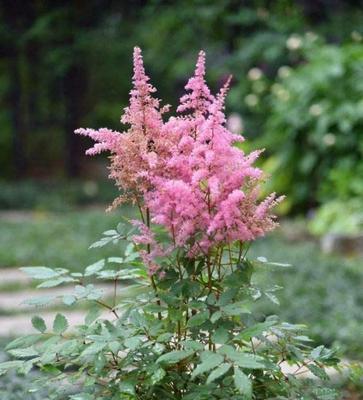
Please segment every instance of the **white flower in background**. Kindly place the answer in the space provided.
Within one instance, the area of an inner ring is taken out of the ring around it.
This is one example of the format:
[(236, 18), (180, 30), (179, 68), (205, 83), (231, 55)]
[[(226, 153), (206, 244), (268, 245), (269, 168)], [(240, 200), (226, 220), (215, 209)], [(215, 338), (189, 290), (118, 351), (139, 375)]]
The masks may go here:
[(281, 100), (284, 101), (288, 101), (290, 98), (290, 93), (280, 84), (276, 83), (272, 85), (271, 89), (273, 94)]
[(302, 40), (300, 36), (296, 35), (291, 35), (287, 40), (286, 45), (288, 49), (293, 51), (299, 49), (302, 45)]
[(290, 76), (291, 72), (291, 68), (288, 66), (281, 66), (278, 70), (278, 74), (279, 78), (284, 79)]
[(239, 113), (232, 113), (228, 116), (227, 121), (227, 129), (233, 133), (234, 134), (240, 134), (242, 133), (244, 128), (243, 124), (243, 120)]
[(98, 193), (99, 189), (97, 183), (93, 181), (86, 181), (83, 185), (83, 192), (89, 197), (93, 197)]
[(251, 69), (248, 72), (248, 78), (253, 81), (260, 79), (262, 76), (262, 70), (256, 67)]
[(351, 37), (354, 41), (359, 42), (361, 42), (363, 38), (362, 34), (360, 32), (356, 31), (352, 31), (351, 33)]
[(258, 104), (259, 100), (257, 96), (254, 94), (248, 94), (245, 98), (245, 100), (246, 104), (250, 107), (254, 107)]
[(255, 93), (260, 94), (266, 89), (266, 85), (264, 81), (260, 80), (253, 82), (252, 87), (252, 88)]
[(317, 103), (312, 105), (311, 105), (309, 109), (309, 113), (313, 116), (317, 117), (321, 115), (323, 111), (323, 109), (321, 105)]
[(313, 32), (309, 31), (310, 32), (306, 32), (305, 36), (308, 41), (313, 42), (317, 40), (318, 39), (318, 35)]
[(332, 133), (328, 133), (323, 136), (323, 143), (327, 146), (333, 146), (336, 142), (336, 136)]

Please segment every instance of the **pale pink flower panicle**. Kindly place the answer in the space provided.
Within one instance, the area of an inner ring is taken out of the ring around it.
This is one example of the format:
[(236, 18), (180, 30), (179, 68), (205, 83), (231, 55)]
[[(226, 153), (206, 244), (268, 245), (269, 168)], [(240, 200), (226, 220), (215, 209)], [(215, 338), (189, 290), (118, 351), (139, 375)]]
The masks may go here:
[(146, 75), (140, 48), (135, 47), (133, 60), (134, 66), (133, 87), (130, 93), (130, 101), (129, 106), (125, 108), (121, 122), (130, 126), (127, 131), (120, 133), (103, 128), (97, 131), (90, 129), (79, 129), (75, 132), (90, 137), (97, 142), (86, 154), (93, 155), (105, 151), (111, 151), (110, 177), (115, 180), (117, 185), (123, 193), (115, 202), (116, 205), (125, 200), (140, 198), (150, 187), (150, 179), (159, 169), (163, 169), (164, 157), (168, 152), (169, 140), (165, 135), (163, 128), (162, 114), (167, 111), (167, 107), (160, 108), (160, 101), (152, 96), (156, 90), (149, 82), (149, 77)]

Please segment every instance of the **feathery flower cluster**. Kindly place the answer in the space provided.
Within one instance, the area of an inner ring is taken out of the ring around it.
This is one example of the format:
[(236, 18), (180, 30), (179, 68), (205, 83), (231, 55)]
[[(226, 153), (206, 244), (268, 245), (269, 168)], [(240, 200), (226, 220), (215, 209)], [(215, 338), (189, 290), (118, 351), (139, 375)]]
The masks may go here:
[(169, 138), (164, 135), (162, 116), (168, 110), (168, 106), (160, 108), (160, 101), (151, 95), (157, 90), (149, 82), (149, 78), (145, 73), (141, 51), (136, 46), (133, 58), (134, 64), (133, 87), (130, 93), (130, 104), (124, 111), (121, 122), (130, 126), (128, 130), (122, 133), (103, 128), (98, 130), (79, 128), (76, 133), (92, 138), (97, 143), (85, 153), (93, 156), (105, 150), (111, 152), (110, 177), (115, 180), (123, 195), (114, 201), (114, 207), (127, 200), (135, 200), (142, 197), (144, 193), (150, 189), (150, 177), (159, 170), (163, 170), (163, 159), (168, 152)]
[[(89, 136), (97, 142), (87, 153), (92, 155), (108, 149), (111, 153), (111, 176), (122, 190), (143, 201), (144, 207), (150, 210), (151, 222), (164, 226), (169, 233), (175, 247), (184, 247), (191, 257), (201, 253), (206, 254), (212, 247), (238, 241), (250, 241), (273, 229), (276, 225), (271, 209), (283, 199), (272, 194), (259, 204), (259, 185), (263, 178), (263, 171), (253, 166), (261, 151), (256, 151), (247, 155), (234, 143), (245, 141), (242, 136), (231, 133), (226, 127), (224, 104), (229, 84), (229, 80), (216, 96), (211, 93), (205, 81), (205, 53), (200, 51), (194, 75), (185, 86), (187, 93), (181, 97), (177, 110), (178, 115), (163, 122), (162, 115), (166, 108), (160, 108), (160, 101), (151, 96), (155, 91), (144, 70), (140, 49), (134, 48), (134, 75), (129, 107), (127, 107), (121, 121), (130, 125), (130, 129), (122, 134), (105, 129), (98, 130), (80, 129), (76, 132)], [(147, 245), (150, 250), (142, 256), (152, 275), (159, 269), (153, 259), (162, 252), (148, 227), (139, 224), (140, 234), (135, 239), (136, 243)]]
[(258, 205), (258, 185), (263, 177), (260, 169), (253, 167), (253, 163), (259, 155), (260, 150), (247, 155), (233, 144), (244, 140), (242, 136), (233, 134), (225, 128), (224, 101), (228, 90), (229, 80), (216, 97), (211, 94), (205, 82), (205, 53), (200, 52), (194, 76), (188, 82), (185, 88), (190, 92), (182, 97), (177, 111), (181, 112), (188, 111), (187, 115), (171, 118), (165, 125), (169, 131), (173, 133), (175, 143), (171, 150), (171, 155), (167, 163), (168, 175), (158, 176), (153, 179), (154, 189), (146, 194), (146, 200), (153, 217), (153, 222), (167, 227), (176, 246), (189, 245), (189, 255), (194, 255), (200, 252), (207, 253), (211, 247), (235, 241), (250, 241), (277, 226), (269, 211), (283, 198), (275, 198), (274, 193)]

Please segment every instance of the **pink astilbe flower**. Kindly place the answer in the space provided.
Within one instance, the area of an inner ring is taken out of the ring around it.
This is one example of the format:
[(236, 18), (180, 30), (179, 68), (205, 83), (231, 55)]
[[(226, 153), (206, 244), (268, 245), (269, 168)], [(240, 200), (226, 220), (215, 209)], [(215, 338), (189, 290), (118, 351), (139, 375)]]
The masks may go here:
[(146, 194), (147, 204), (150, 208), (154, 222), (167, 228), (176, 246), (188, 246), (190, 255), (195, 255), (201, 252), (208, 252), (211, 247), (236, 241), (250, 241), (277, 226), (269, 210), (283, 199), (275, 198), (274, 194), (258, 205), (258, 186), (263, 177), (262, 171), (252, 165), (261, 152), (257, 151), (247, 155), (233, 144), (244, 140), (242, 136), (233, 134), (225, 127), (224, 102), (228, 90), (229, 80), (216, 97), (211, 95), (205, 83), (204, 53), (200, 52), (195, 74), (185, 87), (192, 92), (182, 97), (178, 111), (190, 110), (190, 114), (175, 118), (171, 118), (165, 126), (177, 140), (171, 149), (171, 155), (166, 165), (169, 173), (153, 180), (155, 189)]
[(212, 102), (213, 98), (207, 85), (205, 81), (205, 52), (200, 50), (197, 62), (195, 72), (193, 77), (189, 79), (188, 83), (186, 84), (185, 89), (191, 92), (184, 95), (180, 100), (180, 104), (177, 109), (177, 112), (192, 111), (198, 114), (202, 113), (207, 112), (209, 106)]
[[(166, 252), (156, 241), (149, 226), (138, 223), (140, 234), (133, 237), (134, 243), (144, 247), (140, 254), (151, 275), (162, 273), (156, 259), (169, 253), (173, 247), (183, 248), (191, 256), (209, 252), (211, 248), (237, 241), (244, 242), (253, 240), (271, 230), (277, 225), (271, 210), (283, 199), (272, 194), (259, 202), (259, 186), (264, 177), (262, 171), (253, 165), (261, 151), (246, 154), (234, 144), (245, 141), (242, 136), (234, 134), (227, 129), (224, 104), (230, 82), (230, 78), (216, 96), (212, 95), (205, 81), (205, 53), (200, 51), (194, 75), (185, 86), (187, 93), (181, 97), (177, 116), (163, 123), (162, 116), (166, 109), (160, 107), (160, 101), (152, 96), (155, 90), (145, 73), (140, 48), (134, 48), (134, 61), (133, 88), (130, 93), (130, 103), (121, 119), (123, 123), (130, 125), (129, 129), (121, 134), (104, 128), (97, 131), (82, 128), (76, 132), (90, 137), (97, 142), (87, 153), (94, 154), (107, 150), (111, 152), (110, 174), (124, 194), (116, 200), (116, 204), (126, 199), (140, 202), (147, 209), (153, 223), (163, 226), (171, 237), (172, 246)], [(149, 225), (149, 216), (144, 220)]]
[(156, 257), (160, 257), (167, 254), (157, 242), (155, 238), (154, 234), (150, 228), (140, 221), (136, 220), (132, 220), (131, 222), (134, 226), (138, 228), (140, 234), (132, 236), (132, 241), (137, 245), (146, 245), (147, 250), (140, 250), (140, 255), (147, 269), (149, 276), (153, 276), (156, 272), (160, 272), (161, 266), (155, 261)]
[(163, 128), (162, 114), (167, 111), (167, 107), (160, 108), (160, 101), (152, 96), (156, 90), (149, 82), (149, 78), (145, 72), (140, 48), (135, 47), (133, 60), (134, 64), (133, 87), (130, 93), (130, 104), (124, 111), (121, 122), (131, 126), (125, 133), (116, 132), (103, 128), (97, 131), (90, 129), (78, 129), (76, 133), (88, 136), (97, 142), (86, 154), (94, 155), (102, 151), (111, 151), (110, 177), (115, 180), (117, 185), (123, 193), (113, 204), (116, 205), (126, 200), (142, 198), (144, 192), (150, 190), (150, 177), (158, 171), (163, 169), (164, 159), (168, 153), (169, 143), (169, 138), (165, 136)]

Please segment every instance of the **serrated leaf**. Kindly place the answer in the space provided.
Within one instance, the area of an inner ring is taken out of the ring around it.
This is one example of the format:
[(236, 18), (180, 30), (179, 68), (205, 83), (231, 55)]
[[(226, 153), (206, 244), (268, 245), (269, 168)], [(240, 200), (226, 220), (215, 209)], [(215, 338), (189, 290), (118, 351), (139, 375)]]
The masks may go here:
[(120, 383), (119, 388), (120, 393), (131, 395), (133, 395), (135, 394), (135, 390), (134, 385), (130, 382), (124, 381)]
[(114, 236), (118, 235), (118, 232), (115, 230), (106, 230), (108, 231), (104, 231), (103, 234), (103, 235), (108, 236)]
[(182, 360), (190, 356), (194, 353), (194, 350), (177, 350), (165, 354), (159, 357), (156, 362), (158, 363), (173, 364), (177, 363)]
[(226, 356), (232, 361), (239, 366), (243, 368), (254, 369), (262, 369), (267, 367), (263, 362), (264, 360), (260, 357), (251, 353), (247, 353), (245, 352), (239, 351), (232, 346), (228, 345), (222, 345), (217, 351), (222, 354)]
[(93, 355), (100, 352), (101, 351), (106, 347), (107, 343), (105, 342), (95, 342), (90, 345), (83, 350), (81, 354), (81, 357)]
[(76, 301), (77, 300), (75, 296), (71, 295), (64, 295), (62, 299), (62, 300), (64, 304), (69, 306), (74, 304)]
[(85, 317), (85, 323), (88, 327), (89, 326), (101, 315), (101, 312), (99, 308), (93, 307), (88, 312)]
[(311, 351), (310, 356), (313, 360), (315, 360), (319, 359), (320, 356), (324, 349), (324, 345), (321, 345), (315, 348)]
[(105, 264), (105, 260), (104, 259), (97, 261), (97, 262), (86, 267), (84, 274), (84, 276), (91, 276), (100, 271), (104, 268)]
[(205, 383), (209, 384), (226, 374), (231, 367), (231, 364), (227, 363), (224, 363), (219, 366), (219, 367), (212, 371), (208, 377), (207, 382)]
[(162, 334), (157, 337), (157, 342), (161, 342), (160, 343), (171, 341), (170, 340), (173, 336), (173, 334), (168, 332)]
[(238, 391), (245, 396), (246, 399), (251, 399), (252, 397), (252, 385), (251, 381), (246, 374), (243, 373), (238, 367), (234, 367), (234, 380), (235, 386)]
[(159, 382), (165, 377), (166, 373), (164, 369), (160, 368), (153, 373), (153, 374), (150, 379), (153, 386)]
[(68, 327), (68, 322), (65, 316), (59, 313), (58, 313), (55, 318), (54, 322), (53, 323), (53, 331), (58, 334), (61, 334), (65, 332)]
[(203, 353), (202, 354), (202, 363), (198, 365), (197, 366), (191, 375), (192, 379), (199, 375), (209, 371), (214, 368), (218, 366), (223, 362), (224, 358), (219, 354), (211, 352), (205, 352)]
[(32, 334), (34, 335), (29, 335), (17, 338), (7, 344), (5, 350), (10, 350), (15, 348), (24, 347), (28, 347), (34, 344), (40, 340), (43, 336), (39, 334)]
[(110, 257), (106, 260), (110, 263), (124, 264), (122, 263), (124, 263), (124, 259), (121, 257)]
[(221, 327), (220, 327), (213, 333), (212, 338), (213, 343), (218, 344), (224, 344), (228, 341), (229, 337), (229, 333), (228, 332), (225, 328)]
[(127, 348), (131, 350), (134, 350), (138, 348), (142, 343), (142, 337), (138, 336), (133, 336), (135, 337), (130, 337), (126, 339), (125, 339), (124, 343)]
[(40, 332), (43, 333), (46, 331), (46, 325), (44, 319), (38, 316), (34, 316), (31, 320), (32, 324), (33, 327)]
[(37, 288), (50, 288), (58, 286), (64, 283), (75, 282), (76, 280), (70, 277), (66, 277), (61, 277), (54, 279), (47, 280), (38, 285), (37, 284)]
[(243, 340), (248, 340), (256, 336), (258, 336), (270, 328), (274, 325), (276, 325), (276, 321), (264, 321), (266, 322), (259, 323), (244, 329), (241, 333), (236, 336), (236, 339)]
[(14, 360), (12, 361), (8, 361), (0, 363), (0, 375), (5, 372), (12, 369), (16, 369), (20, 367), (24, 364), (24, 361), (18, 360)]
[(38, 279), (42, 280), (54, 278), (58, 277), (62, 274), (50, 268), (42, 266), (38, 266), (34, 267), (25, 267), (19, 268), (33, 279)]
[(36, 349), (32, 346), (28, 347), (19, 349), (13, 349), (8, 351), (9, 353), (10, 354), (17, 358), (22, 358), (35, 357), (39, 355), (39, 354)]
[(264, 292), (265, 296), (273, 303), (277, 305), (280, 305), (280, 303), (277, 297), (273, 294), (269, 292)]
[(329, 377), (324, 369), (325, 368), (321, 368), (316, 365), (312, 364), (310, 364), (307, 366), (311, 373), (320, 379), (325, 381), (329, 380)]
[(209, 311), (206, 311), (198, 313), (190, 318), (188, 322), (188, 327), (193, 328), (191, 327), (196, 327), (201, 325), (206, 321), (208, 320), (209, 316)]
[(247, 304), (243, 302), (237, 302), (235, 303), (229, 304), (221, 308), (223, 312), (224, 313), (229, 316), (238, 316), (244, 313), (250, 313), (250, 311), (248, 308)]
[(51, 295), (47, 295), (43, 296), (37, 297), (30, 299), (26, 300), (21, 304), (25, 304), (33, 306), (42, 306), (50, 304), (56, 297), (57, 296)]
[(221, 311), (217, 311), (213, 313), (210, 319), (213, 324), (218, 321), (221, 317), (222, 315)]

